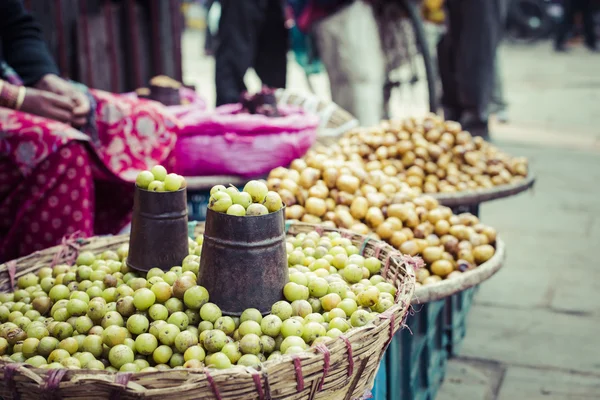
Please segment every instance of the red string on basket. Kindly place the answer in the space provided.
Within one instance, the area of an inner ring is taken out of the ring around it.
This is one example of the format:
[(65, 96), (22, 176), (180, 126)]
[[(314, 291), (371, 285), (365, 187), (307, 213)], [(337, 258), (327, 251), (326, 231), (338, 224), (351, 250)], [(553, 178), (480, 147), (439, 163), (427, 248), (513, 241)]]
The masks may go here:
[(323, 387), (325, 379), (328, 373), (330, 366), (330, 353), (329, 349), (323, 344), (321, 343), (316, 346), (317, 350), (324, 355), (324, 362), (323, 375), (318, 387), (318, 391), (321, 391)]
[(417, 256), (403, 255), (404, 260), (412, 265), (415, 270), (418, 270), (424, 266), (425, 266), (425, 263), (422, 258)]
[(68, 370), (66, 369), (52, 369), (48, 374), (45, 381), (44, 390), (48, 391), (53, 392), (58, 388), (61, 381)]
[(395, 252), (390, 252), (387, 256), (384, 262), (384, 267), (382, 272), (382, 276), (387, 279), (387, 276), (390, 265), (390, 261), (394, 253)]
[[(126, 388), (129, 382), (132, 375), (132, 373), (128, 372), (126, 373), (117, 373), (115, 377), (115, 383), (119, 385), (123, 386), (123, 388)], [(122, 392), (120, 388), (117, 388), (112, 391), (110, 398), (112, 400), (116, 400), (120, 399), (121, 395), (121, 391)]]
[(314, 229), (316, 233), (320, 236), (322, 235), (324, 230), (323, 231), (323, 226), (319, 225), (316, 225)]
[(394, 336), (395, 332), (395, 318), (396, 318), (394, 313), (388, 313), (387, 311), (383, 313), (378, 316), (382, 319), (389, 319), (390, 321), (390, 331), (388, 340), (386, 342), (385, 346), (387, 349), (387, 347), (392, 340)]
[(296, 377), (297, 383), (297, 392), (301, 392), (304, 388), (304, 378), (302, 372), (301, 360), (300, 359), (297, 355), (292, 355)]
[(264, 392), (262, 387), (262, 383), (260, 375), (256, 370), (252, 370), (252, 377), (254, 381), (259, 397), (259, 400), (264, 400)]
[(354, 368), (353, 354), (351, 342), (343, 335), (338, 336), (345, 342), (347, 350), (348, 362), (349, 366), (348, 367), (348, 377), (352, 376)]
[(342, 230), (341, 233), (342, 238), (349, 238), (353, 236), (353, 233), (349, 231), (345, 230)]
[[(61, 241), (61, 247), (59, 251), (55, 255), (51, 264), (51, 268), (58, 264), (62, 257), (67, 257), (66, 261), (70, 266), (75, 260), (79, 251), (82, 239), (82, 231), (77, 231), (71, 235), (63, 237)], [(70, 249), (72, 251), (70, 254)]]
[(15, 287), (15, 279), (17, 263), (15, 259), (6, 263), (10, 281), (11, 292), (12, 290), (14, 293)]
[(206, 370), (204, 371), (210, 386), (213, 392), (213, 393), (217, 399), (218, 400), (222, 400), (222, 398), (219, 391), (217, 386), (213, 378), (210, 374), (207, 368)]
[(4, 368), (4, 380), (6, 384), (7, 388), (12, 394), (13, 400), (20, 400), (20, 395), (16, 387), (16, 383), (14, 379), (15, 372), (19, 368), (19, 364), (7, 364)]
[(375, 245), (374, 256), (375, 258), (379, 258), (380, 253), (382, 249), (385, 245), (385, 244), (381, 242), (377, 242), (376, 247)]

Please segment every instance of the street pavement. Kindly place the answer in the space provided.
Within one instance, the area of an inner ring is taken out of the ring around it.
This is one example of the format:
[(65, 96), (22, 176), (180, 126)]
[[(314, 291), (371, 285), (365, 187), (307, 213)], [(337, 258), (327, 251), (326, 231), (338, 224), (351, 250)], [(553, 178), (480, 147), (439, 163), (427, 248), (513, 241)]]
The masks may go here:
[[(575, 48), (570, 54), (554, 54), (548, 42), (524, 46), (503, 46), (501, 55), (510, 120), (509, 124), (492, 123), (492, 137), (496, 144), (512, 154), (527, 156), (537, 180), (534, 190), (514, 197), (484, 204), (481, 209), (482, 220), (497, 229), (507, 246), (508, 258), (502, 270), (482, 285), (468, 318), (467, 334), (458, 357), (450, 361), (444, 383), (438, 395), (437, 400), (527, 400), (600, 399), (600, 261), (600, 148), (600, 55), (592, 54), (581, 48)], [(186, 83), (193, 83), (210, 104), (214, 104), (214, 61), (202, 54), (203, 43), (202, 34), (188, 32), (184, 37), (184, 74)], [(412, 98), (400, 95), (393, 97), (392, 109), (395, 115), (418, 114), (424, 112), (424, 101), (417, 87)], [(290, 61), (288, 87), (300, 91), (308, 91), (307, 79), (298, 65)], [(310, 80), (318, 95), (329, 99), (327, 76), (320, 74)], [(255, 90), (261, 86), (251, 72), (247, 77), (248, 88)]]

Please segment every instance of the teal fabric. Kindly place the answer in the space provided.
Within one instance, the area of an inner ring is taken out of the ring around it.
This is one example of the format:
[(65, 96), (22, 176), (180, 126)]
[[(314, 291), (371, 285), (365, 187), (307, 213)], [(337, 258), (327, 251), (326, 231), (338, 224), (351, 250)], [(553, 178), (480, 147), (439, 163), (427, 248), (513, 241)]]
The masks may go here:
[(298, 64), (302, 67), (307, 75), (317, 74), (323, 72), (324, 68), (318, 56), (316, 46), (312, 37), (303, 33), (295, 26), (290, 31), (292, 51)]

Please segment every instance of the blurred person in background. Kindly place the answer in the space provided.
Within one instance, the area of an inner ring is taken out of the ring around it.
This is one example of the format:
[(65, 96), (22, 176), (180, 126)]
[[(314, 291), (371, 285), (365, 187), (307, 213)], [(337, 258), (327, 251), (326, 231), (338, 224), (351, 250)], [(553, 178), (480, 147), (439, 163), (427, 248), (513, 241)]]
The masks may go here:
[(0, 208), (0, 263), (60, 243), (62, 238), (78, 232), (83, 236), (118, 233), (129, 222), (133, 203), (133, 183), (139, 171), (165, 162), (176, 141), (177, 123), (160, 104), (135, 98), (125, 98), (101, 91), (89, 89), (61, 78), (55, 63), (44, 42), (40, 28), (19, 0), (1, 0), (0, 5)]
[(216, 39), (215, 58), (216, 104), (220, 105), (239, 102), (241, 94), (246, 91), (244, 76), (249, 68), (254, 68), (263, 85), (275, 88), (282, 88), (286, 86), (287, 56), (289, 46), (285, 15), (284, 0), (219, 0), (221, 4), (221, 13), (218, 32)]
[(472, 135), (489, 139), (488, 121), (494, 89), (496, 54), (502, 28), (502, 0), (446, 0), (447, 16), (447, 31), (438, 44), (438, 59), (443, 91), (442, 102), (446, 119), (460, 122), (465, 130), (469, 131)]
[[(500, 53), (497, 51), (494, 64), (494, 84), (490, 106), (490, 113), (495, 115), (499, 123), (508, 123), (509, 119), (508, 114), (508, 103), (505, 96), (503, 71), (501, 66)], [(499, 0), (501, 24), (501, 35), (500, 42), (504, 34), (504, 28), (506, 25), (510, 0)]]
[(592, 0), (563, 0), (563, 15), (556, 32), (554, 47), (557, 52), (564, 52), (568, 50), (566, 43), (574, 27), (575, 17), (576, 13), (581, 12), (584, 31), (585, 43), (588, 48), (593, 51), (600, 50), (597, 45), (594, 23), (594, 9)]
[(381, 44), (379, 28), (373, 8), (369, 1), (357, 0), (289, 0), (299, 29), (304, 32), (314, 33), (318, 52), (329, 77), (332, 101), (358, 119), (363, 126), (375, 125), (383, 118), (385, 109), (384, 92), (386, 73), (385, 59)]

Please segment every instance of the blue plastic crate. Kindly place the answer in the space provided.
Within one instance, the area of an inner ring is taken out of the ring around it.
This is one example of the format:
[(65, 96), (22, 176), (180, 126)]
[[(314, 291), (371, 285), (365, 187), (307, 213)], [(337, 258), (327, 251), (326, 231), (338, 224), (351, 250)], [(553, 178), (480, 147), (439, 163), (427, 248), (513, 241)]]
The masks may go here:
[[(476, 286), (439, 301), (414, 306), (415, 313), (407, 318), (407, 324), (410, 329), (403, 329), (396, 334), (385, 354), (377, 376), (373, 392), (375, 400), (434, 400), (445, 376), (445, 369), (449, 358), (458, 351), (466, 331), (466, 317), (477, 289)], [(385, 384), (385, 389), (380, 387)]]
[(460, 349), (466, 333), (467, 316), (472, 304), (474, 296), (480, 286), (474, 286), (476, 287), (469, 288), (446, 299), (448, 303), (446, 308), (448, 313), (446, 320), (448, 324), (446, 328), (448, 339), (448, 351), (450, 356), (456, 355)]
[(377, 398), (377, 400), (390, 399), (398, 399), (433, 400), (442, 381), (447, 360), (447, 338), (443, 329), (446, 325), (445, 300), (440, 300), (415, 307), (417, 312), (407, 318), (407, 324), (410, 329), (401, 330), (393, 339), (385, 355), (387, 392), (385, 398)]
[(193, 221), (206, 221), (206, 212), (210, 196), (210, 190), (206, 190), (204, 191), (196, 191), (192, 192), (188, 191), (187, 197), (188, 211), (188, 220)]

